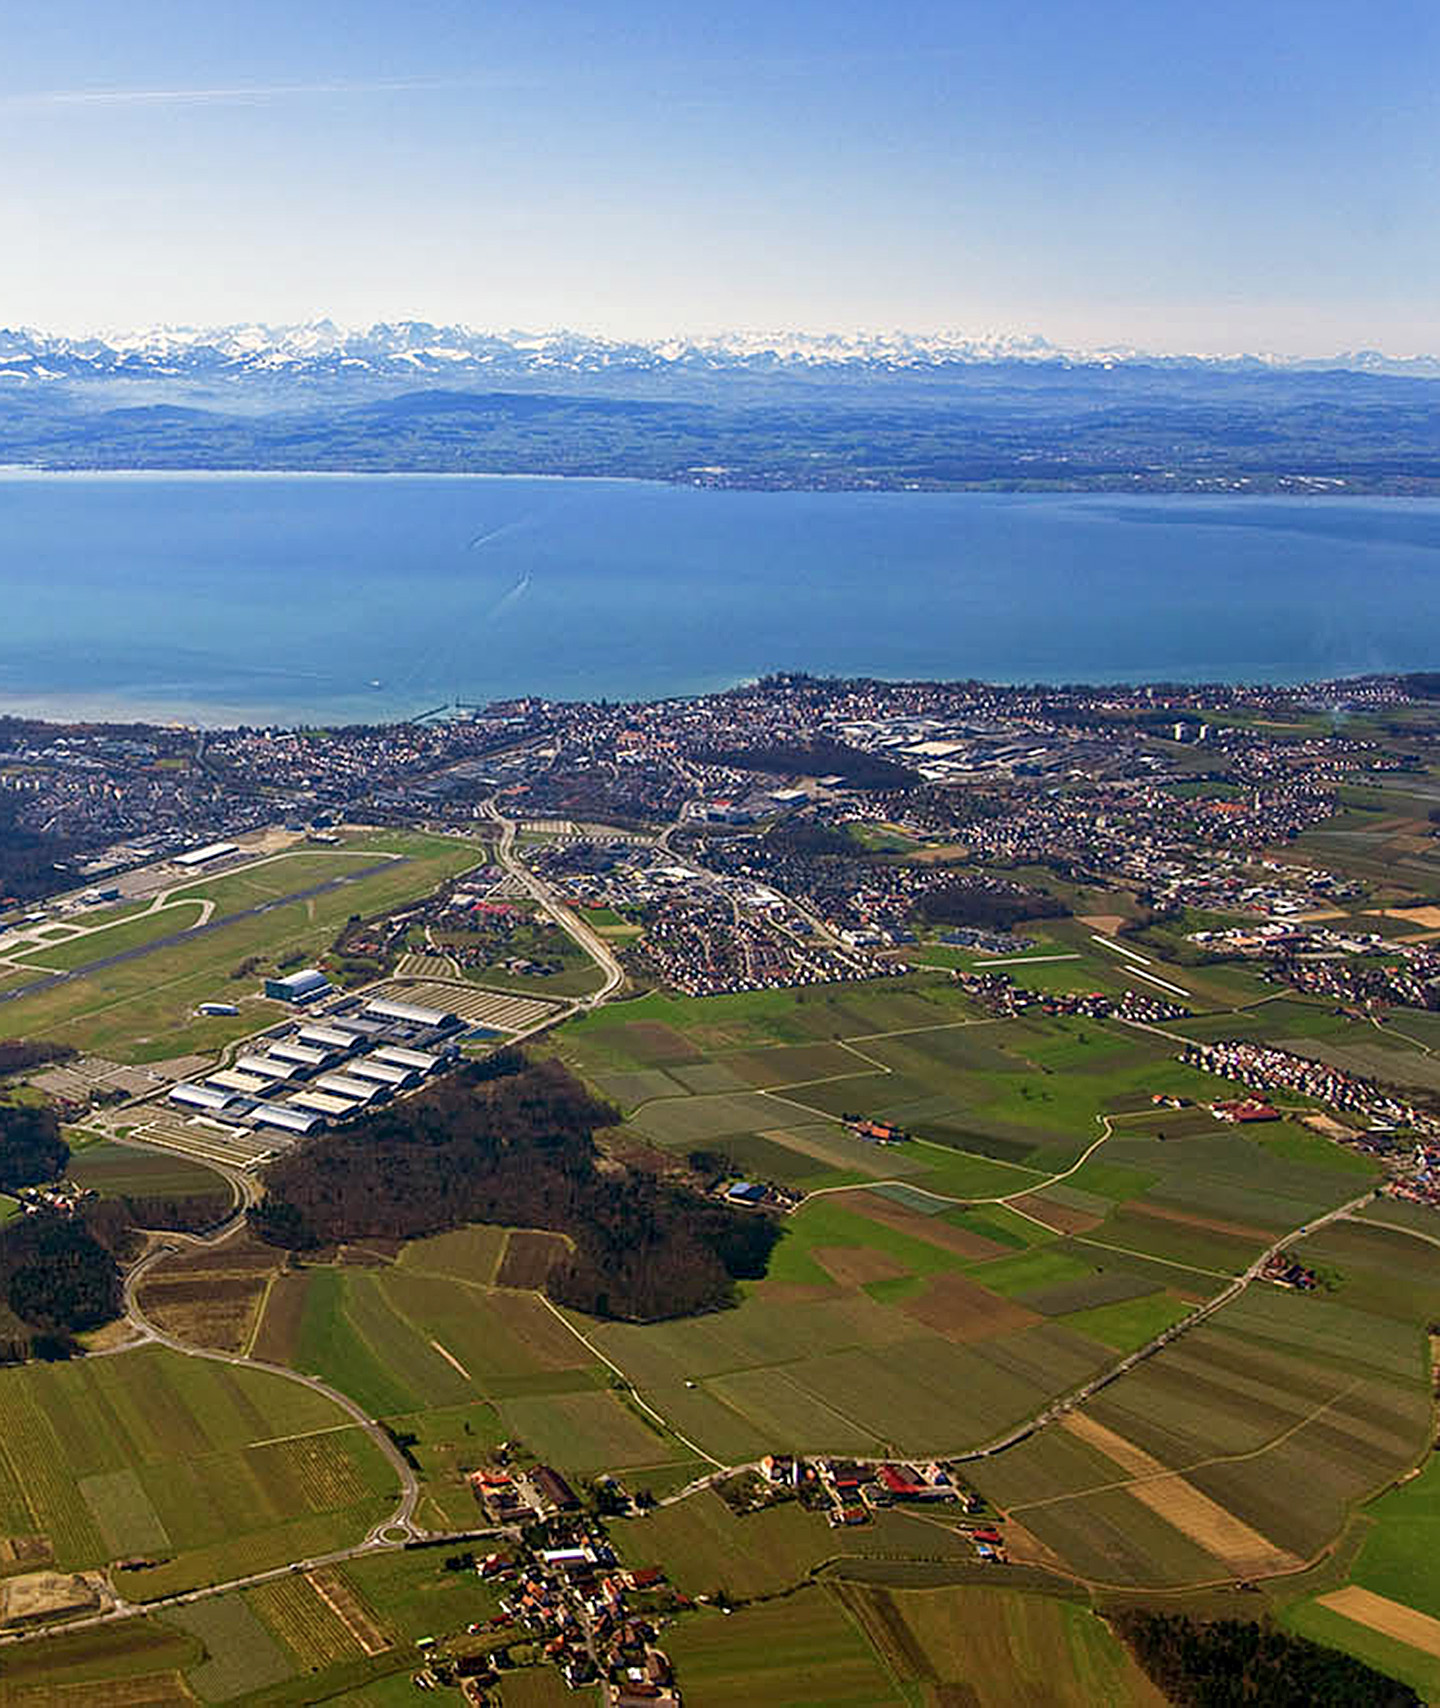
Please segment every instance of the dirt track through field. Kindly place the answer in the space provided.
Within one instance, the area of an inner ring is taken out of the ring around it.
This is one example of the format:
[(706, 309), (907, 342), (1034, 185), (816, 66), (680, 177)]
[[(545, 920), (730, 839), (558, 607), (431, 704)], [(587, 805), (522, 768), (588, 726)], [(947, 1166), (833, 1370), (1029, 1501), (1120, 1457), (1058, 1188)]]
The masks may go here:
[(382, 1631), (366, 1611), (353, 1588), (334, 1567), (306, 1573), (306, 1580), (317, 1595), (340, 1620), (367, 1656), (373, 1656), (393, 1647), (391, 1639)]
[(468, 1370), (452, 1353), (437, 1340), (431, 1339), (430, 1344), (435, 1351), (467, 1381), (473, 1380)]
[(1352, 1585), (1317, 1598), (1317, 1604), (1381, 1634), (1435, 1657), (1440, 1657), (1440, 1622), (1428, 1615), (1358, 1586)]
[(1161, 1461), (1085, 1414), (1074, 1411), (1063, 1420), (1063, 1427), (1138, 1478), (1126, 1487), (1126, 1492), (1222, 1562), (1241, 1578), (1267, 1576), (1293, 1569), (1301, 1563), (1297, 1557), (1280, 1548)]

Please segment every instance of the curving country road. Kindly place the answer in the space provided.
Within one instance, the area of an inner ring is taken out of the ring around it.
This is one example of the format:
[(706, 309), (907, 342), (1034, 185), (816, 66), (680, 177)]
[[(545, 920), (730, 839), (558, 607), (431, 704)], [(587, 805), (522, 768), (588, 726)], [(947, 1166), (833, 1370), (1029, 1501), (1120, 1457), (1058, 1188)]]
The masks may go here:
[[(413, 1522), (420, 1495), (419, 1479), (381, 1424), (350, 1398), (317, 1377), (241, 1354), (194, 1346), (165, 1333), (146, 1317), (138, 1297), (139, 1286), (149, 1269), (181, 1248), (167, 1241), (152, 1250), (129, 1270), (124, 1281), (125, 1315), (145, 1339), (185, 1356), (264, 1371), (301, 1385), (339, 1407), (368, 1434), (395, 1470), (401, 1486), (401, 1499), (394, 1513), (373, 1527), (363, 1546), (382, 1544), (386, 1532), (401, 1532), (407, 1539), (425, 1535)], [(231, 1224), (224, 1233), (199, 1244), (215, 1244), (235, 1230)]]
[[(981, 1447), (939, 1455), (953, 1464), (969, 1463), (999, 1455), (1020, 1444), (1041, 1429), (1077, 1407), (1233, 1301), (1253, 1282), (1259, 1279), (1267, 1262), (1300, 1238), (1307, 1237), (1335, 1221), (1352, 1217), (1355, 1211), (1373, 1198), (1375, 1189), (1370, 1186), (1363, 1194), (1287, 1232), (1259, 1254), (1244, 1272), (1232, 1278), (1224, 1289), (1183, 1318), (1078, 1388), (1048, 1403), (1037, 1413)], [(759, 1460), (715, 1469), (659, 1501), (661, 1507), (675, 1504), (745, 1471), (759, 1471)], [(873, 1466), (888, 1462), (896, 1455), (884, 1459), (851, 1456), (855, 1463)]]

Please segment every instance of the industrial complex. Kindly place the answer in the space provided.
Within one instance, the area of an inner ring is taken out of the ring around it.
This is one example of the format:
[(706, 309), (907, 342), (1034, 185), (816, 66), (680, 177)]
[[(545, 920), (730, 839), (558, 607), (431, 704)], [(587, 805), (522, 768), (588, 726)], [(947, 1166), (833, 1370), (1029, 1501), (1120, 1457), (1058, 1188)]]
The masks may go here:
[[(231, 1065), (202, 1079), (175, 1084), (167, 1101), (177, 1109), (233, 1130), (260, 1133), (282, 1140), (305, 1137), (415, 1087), (456, 1061), (466, 1023), (454, 1012), (376, 997), (339, 996), (326, 1003), (323, 1019), (285, 1020), (265, 1033)], [(309, 969), (284, 980), (267, 981), (267, 996), (280, 994), (270, 986), (286, 985), (295, 993), (288, 998), (299, 1004), (334, 995), (323, 974)]]

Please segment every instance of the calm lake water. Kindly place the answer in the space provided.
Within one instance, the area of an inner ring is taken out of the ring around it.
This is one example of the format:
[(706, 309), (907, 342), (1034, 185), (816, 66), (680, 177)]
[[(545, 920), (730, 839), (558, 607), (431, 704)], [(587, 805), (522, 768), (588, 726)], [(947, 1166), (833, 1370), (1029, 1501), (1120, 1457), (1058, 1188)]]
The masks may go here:
[(202, 721), (333, 721), (409, 715), (455, 697), (474, 702), (530, 692), (565, 698), (648, 697), (713, 689), (776, 669), (899, 677), (981, 677), (994, 680), (1303, 679), (1358, 671), (1440, 667), (1440, 500), (1115, 499), (1095, 496), (725, 493), (628, 482), (466, 477), (45, 475), (0, 475), (0, 709), (45, 714), (129, 715)]

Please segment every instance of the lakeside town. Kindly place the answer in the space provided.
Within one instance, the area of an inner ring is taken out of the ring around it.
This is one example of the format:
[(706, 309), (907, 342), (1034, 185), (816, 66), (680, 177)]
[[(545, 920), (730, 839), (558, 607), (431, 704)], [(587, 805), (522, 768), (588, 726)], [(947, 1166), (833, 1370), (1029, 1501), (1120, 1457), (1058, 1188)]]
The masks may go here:
[[(351, 919), (322, 970), (280, 967), (263, 990), (282, 1007), (306, 1007), (197, 1078), (188, 1057), (141, 1073), (104, 1061), (52, 1064), (41, 1083), (75, 1116), (105, 1100), (136, 1099), (155, 1140), (256, 1168), (282, 1147), (418, 1086), (474, 1040), (511, 1038), (556, 1022), (585, 989), (586, 950), (602, 944), (618, 979), (696, 997), (888, 980), (944, 969), (982, 1014), (1089, 1017), (1162, 1030), (1206, 1006), (1183, 969), (1232, 965), (1383, 1027), (1387, 1011), (1440, 1009), (1440, 920), (1423, 893), (1370, 901), (1375, 881), (1316, 855), (1303, 838), (1379, 788), (1424, 775), (1425, 731), (1404, 721), (1425, 697), (1402, 677), (1272, 688), (1005, 688), (976, 684), (882, 684), (783, 676), (721, 694), (627, 706), (524, 701), (432, 713), (415, 723), (336, 730), (121, 728), (0, 722), (0, 810), (9, 897), (0, 897), (0, 1005), (57, 978), (45, 955), (118, 905), (170, 903), (189, 880), (243, 869), (261, 847), (335, 847), (345, 825), (412, 825), (474, 836), (483, 858), (460, 881), (380, 918)], [(1356, 1140), (1387, 1159), (1396, 1191), (1430, 1200), (1433, 1086), (1377, 1084), (1358, 1064), (1184, 1040), (1186, 1060), (1264, 1093), (1282, 1087), (1363, 1127)], [(1095, 989), (1025, 975), (1098, 949), (1116, 975)], [(497, 813), (519, 826), (520, 867), (496, 854)], [(784, 1207), (783, 1183), (723, 1182)], [(222, 988), (198, 1012), (237, 1013)]]

